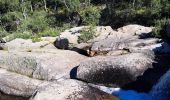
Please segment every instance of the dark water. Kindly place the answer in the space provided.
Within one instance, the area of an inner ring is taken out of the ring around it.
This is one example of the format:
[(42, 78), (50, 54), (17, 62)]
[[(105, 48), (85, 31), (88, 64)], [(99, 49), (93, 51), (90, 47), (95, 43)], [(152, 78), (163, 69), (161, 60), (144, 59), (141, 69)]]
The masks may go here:
[(20, 97), (11, 95), (7, 95), (3, 93), (0, 92), (0, 100), (29, 100), (29, 98)]

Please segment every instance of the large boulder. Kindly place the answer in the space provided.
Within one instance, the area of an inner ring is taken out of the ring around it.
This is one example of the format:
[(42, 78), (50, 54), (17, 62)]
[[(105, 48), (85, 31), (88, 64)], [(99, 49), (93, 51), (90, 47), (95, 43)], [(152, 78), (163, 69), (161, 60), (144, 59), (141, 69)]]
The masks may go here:
[(9, 52), (5, 51), (0, 51), (0, 67), (3, 68), (7, 69), (7, 70), (22, 74), (33, 78), (49, 80), (53, 79), (57, 79), (62, 77), (66, 75), (69, 76), (69, 73), (72, 68), (78, 65), (80, 61), (84, 60), (86, 57), (77, 53), (73, 51), (61, 50), (57, 50), (49, 49), (51, 50), (42, 49), (38, 49), (36, 50), (32, 50), (32, 52), (18, 52), (13, 51)]
[(80, 64), (77, 69), (77, 78), (84, 81), (92, 83), (99, 84), (115, 86), (124, 86), (124, 85), (134, 81), (138, 78), (136, 77), (143, 75), (143, 74), (147, 69), (152, 68), (153, 57), (153, 53), (148, 53), (144, 52), (146, 53), (132, 53), (123, 55), (115, 56), (99, 56), (90, 58), (80, 63)]
[(82, 27), (75, 27), (68, 30), (66, 30), (63, 32), (61, 32), (59, 37), (57, 37), (56, 41), (54, 43), (55, 46), (60, 49), (67, 49), (73, 45), (79, 44), (78, 43), (78, 38), (80, 35), (80, 31), (84, 29), (82, 28), (85, 28), (85, 26), (80, 26)]
[[(56, 40), (54, 43), (56, 47), (62, 49), (66, 49), (74, 47), (79, 44), (78, 40), (81, 35), (81, 31), (84, 29), (87, 29), (91, 27), (87, 26), (82, 26), (80, 27), (75, 27), (68, 30), (63, 31), (65, 32), (60, 33), (60, 35)], [(113, 29), (109, 26), (96, 26), (98, 27), (94, 27), (95, 36), (98, 36), (94, 39), (92, 39), (87, 42), (91, 43), (92, 42), (101, 40), (107, 38), (108, 36), (109, 35), (114, 32), (115, 32), (117, 31), (113, 31)]]
[(0, 68), (0, 91), (6, 94), (18, 96), (27, 97), (31, 96), (37, 88), (37, 87), (43, 85), (41, 84), (46, 84), (47, 82), (30, 78), (26, 76), (11, 72), (8, 71), (4, 69)]
[(6, 41), (2, 38), (0, 38), (0, 43), (6, 43)]
[(102, 40), (108, 38), (108, 36), (119, 32), (113, 30), (110, 26), (97, 26), (95, 31), (95, 35), (96, 37), (95, 38), (88, 41), (89, 42), (94, 42)]
[(30, 100), (57, 100), (55, 99), (60, 100), (119, 100), (119, 99), (111, 95), (105, 93), (97, 89), (93, 88), (89, 86), (85, 83), (79, 81), (68, 79), (70, 80), (59, 81), (61, 82), (55, 82), (51, 84), (49, 84), (38, 89), (36, 93), (32, 96)]
[(66, 38), (59, 38), (61, 37), (57, 38), (55, 42), (54, 41), (54, 46), (59, 49), (64, 49), (65, 50), (69, 49), (69, 40)]
[(133, 35), (137, 35), (142, 36), (146, 35), (151, 32), (152, 32), (153, 28), (151, 27), (147, 27), (135, 24), (134, 25), (130, 25), (124, 26), (123, 27), (116, 29), (119, 31), (117, 32), (127, 33)]

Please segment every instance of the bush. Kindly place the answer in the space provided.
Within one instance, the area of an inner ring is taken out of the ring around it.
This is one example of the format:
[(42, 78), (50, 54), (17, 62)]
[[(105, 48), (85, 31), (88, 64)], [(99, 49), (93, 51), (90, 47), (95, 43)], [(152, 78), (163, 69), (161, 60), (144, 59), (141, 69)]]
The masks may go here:
[(6, 31), (13, 32), (11, 31), (16, 31), (18, 26), (19, 26), (20, 22), (21, 21), (23, 17), (22, 18), (22, 13), (18, 12), (9, 12), (5, 14), (0, 17), (1, 22), (3, 27), (4, 27)]
[(88, 25), (98, 25), (99, 24), (100, 14), (101, 12), (99, 11), (101, 11), (99, 7), (90, 5), (90, 6), (87, 7), (87, 8), (80, 10), (80, 15), (82, 16), (83, 20), (83, 24)]
[(19, 0), (0, 0), (0, 12), (1, 14), (9, 12), (17, 11), (19, 8)]
[(16, 38), (28, 39), (31, 38), (32, 35), (31, 32), (26, 31), (22, 33), (18, 32), (13, 33), (14, 40)]
[(155, 22), (155, 26), (153, 27), (155, 27), (153, 31), (153, 35), (156, 37), (160, 37), (158, 38), (162, 37), (165, 37), (166, 35), (165, 36), (166, 30), (166, 25), (170, 23), (170, 19), (164, 18), (165, 19), (156, 20)]
[(1, 27), (0, 28), (0, 38), (2, 38), (8, 35), (9, 33), (5, 31), (5, 29)]
[(47, 15), (48, 14), (44, 11), (39, 11), (35, 12), (26, 18), (27, 19), (22, 20), (21, 24), (18, 29), (18, 31), (23, 32), (29, 30), (36, 34), (43, 31), (47, 28), (48, 25), (46, 17)]
[(35, 35), (31, 37), (33, 43), (34, 42), (40, 42), (41, 41), (41, 37), (37, 35)]
[(44, 37), (50, 36), (54, 37), (58, 36), (61, 31), (55, 28), (48, 28), (42, 32), (41, 32), (37, 35)]
[(84, 43), (91, 39), (93, 39), (95, 36), (95, 29), (94, 31), (95, 27), (93, 26), (88, 27), (90, 28), (85, 28), (79, 33), (81, 34), (78, 39), (79, 44), (80, 43)]

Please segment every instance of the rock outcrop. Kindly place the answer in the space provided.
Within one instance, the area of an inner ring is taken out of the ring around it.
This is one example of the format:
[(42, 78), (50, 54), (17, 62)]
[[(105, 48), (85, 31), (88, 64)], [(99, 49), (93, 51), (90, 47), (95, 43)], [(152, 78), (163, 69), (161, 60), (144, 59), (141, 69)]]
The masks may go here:
[(123, 27), (116, 29), (119, 31), (117, 32), (127, 33), (131, 35), (136, 35), (143, 36), (151, 32), (152, 32), (153, 27), (152, 29), (152, 27), (147, 27), (135, 24), (131, 25), (123, 26)]
[(26, 39), (22, 39), (16, 38), (18, 39), (15, 39), (11, 41), (4, 44), (2, 48), (4, 49), (2, 50), (13, 51), (28, 51), (28, 52), (32, 50), (33, 49), (41, 49), (50, 44), (52, 43), (50, 41), (52, 40), (46, 40), (38, 42), (33, 43), (31, 39), (25, 40)]
[(33, 79), (26, 76), (15, 73), (10, 72), (4, 69), (0, 68), (0, 91), (2, 91), (4, 93), (12, 95), (27, 97), (31, 96), (38, 87), (42, 85), (47, 83), (47, 82), (40, 80)]
[(103, 92), (99, 90), (89, 86), (85, 83), (79, 81), (68, 79), (70, 80), (59, 81), (61, 82), (56, 82), (46, 85), (48, 86), (42, 87), (36, 91), (36, 92), (32, 97), (30, 100), (57, 100), (55, 99), (60, 100), (119, 100), (119, 99), (115, 97)]
[[(160, 59), (157, 54), (161, 55), (165, 54), (170, 53), (170, 45), (167, 41), (152, 37), (150, 34), (153, 28), (151, 27), (146, 27), (139, 25), (128, 25), (115, 30), (114, 30), (109, 26), (99, 26), (95, 27), (94, 32), (95, 37), (89, 40), (84, 43), (80, 43), (79, 39), (84, 28), (90, 28), (89, 26), (85, 26), (72, 28), (61, 33), (59, 37), (42, 37), (40, 42), (32, 42), (32, 40), (16, 39), (13, 40), (8, 36), (0, 40), (0, 91), (6, 94), (18, 96), (24, 97), (27, 99), (31, 96), (30, 100), (74, 100), (116, 100), (123, 99), (118, 95), (112, 96), (112, 95), (103, 92), (97, 89), (107, 89), (97, 85), (112, 86), (113, 91), (115, 87), (129, 90), (133, 89), (137, 91), (136, 93), (140, 91), (146, 91), (142, 88), (147, 88), (146, 93), (150, 91), (152, 85), (158, 82), (149, 94), (153, 94), (159, 96), (158, 92), (152, 92), (155, 91), (164, 90), (163, 95), (167, 96), (168, 93), (166, 93), (169, 88), (168, 85), (165, 89), (163, 86), (168, 84), (170, 80), (165, 80), (165, 78), (169, 77), (169, 74), (165, 74), (159, 81), (158, 80), (169, 68), (164, 66), (169, 66), (168, 56), (167, 58), (161, 57)], [(136, 88), (138, 85), (143, 89)], [(116, 96), (121, 98), (114, 97)]]
[(73, 51), (51, 50), (34, 50), (31, 52), (25, 52), (13, 51), (9, 52), (5, 51), (0, 51), (0, 67), (8, 70), (14, 72), (34, 78), (39, 79), (43, 79), (47, 80), (56, 79), (62, 77), (66, 75), (69, 76), (69, 73), (71, 69), (79, 64), (79, 62), (86, 58), (86, 57), (77, 53)]

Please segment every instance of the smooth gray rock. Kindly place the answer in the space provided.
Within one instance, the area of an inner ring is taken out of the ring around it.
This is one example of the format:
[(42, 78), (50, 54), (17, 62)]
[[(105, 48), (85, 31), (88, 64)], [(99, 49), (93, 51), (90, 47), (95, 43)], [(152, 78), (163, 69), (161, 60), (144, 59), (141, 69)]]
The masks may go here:
[[(112, 52), (122, 50), (127, 50), (132, 52), (139, 49), (139, 50), (143, 51), (141, 50), (151, 50), (155, 52), (155, 49), (162, 48), (162, 47), (163, 46), (164, 46), (163, 48), (168, 48), (169, 46), (164, 44), (164, 45), (160, 46), (162, 45), (159, 44), (162, 44), (162, 40), (157, 38), (140, 39), (139, 39), (135, 36), (129, 36), (125, 37), (123, 36), (119, 36), (119, 38), (115, 38), (115, 36), (111, 37), (110, 37), (106, 39), (96, 42), (92, 45), (91, 52), (94, 52), (96, 55), (101, 54), (108, 54), (106, 53), (110, 52), (114, 53)], [(158, 52), (162, 52), (166, 51), (162, 49), (161, 50), (157, 50)]]
[(42, 49), (58, 49), (53, 45), (55, 44), (50, 43), (52, 44), (49, 44), (43, 47)]
[(152, 68), (152, 65), (154, 57), (153, 54), (149, 53), (148, 54), (144, 53), (132, 53), (123, 55), (115, 56), (99, 56), (90, 58), (80, 63), (80, 64), (77, 69), (77, 78), (84, 81), (97, 84), (109, 85), (119, 87), (134, 81), (138, 78), (136, 77), (143, 75), (143, 74), (147, 69)]
[(94, 52), (99, 53), (113, 51), (118, 50), (122, 50), (131, 46), (130, 45), (129, 43), (135, 40), (132, 36), (132, 38), (123, 37), (117, 38), (113, 37), (109, 37), (109, 38), (96, 42), (92, 45), (91, 52)]
[(71, 79), (62, 81), (58, 82), (55, 82), (51, 84), (49, 84), (38, 89), (36, 93), (29, 99), (31, 100), (119, 100), (119, 99), (113, 96), (103, 92), (97, 89), (93, 88), (89, 86), (85, 83), (75, 80), (72, 80)]
[(11, 71), (34, 78), (39, 79), (43, 79), (47, 80), (56, 79), (60, 78), (64, 76), (69, 76), (69, 74), (70, 70), (79, 64), (79, 62), (85, 59), (86, 59), (86, 57), (77, 53), (73, 51), (62, 50), (44, 49), (38, 49), (36, 50), (32, 50), (32, 52), (16, 52), (0, 51), (0, 67), (8, 70)]
[[(68, 30), (63, 31), (65, 32), (60, 33), (60, 36), (56, 39), (55, 44), (56, 47), (60, 49), (66, 49), (70, 48), (75, 47), (78, 45), (79, 45), (79, 41), (78, 40), (81, 35), (81, 31), (85, 29), (89, 30), (88, 29), (91, 27), (89, 26), (82, 26), (80, 27), (75, 27)], [(109, 26), (98, 26), (93, 28), (95, 36), (97, 37), (94, 39), (89, 40), (88, 43), (91, 43), (97, 41), (102, 40), (108, 37), (108, 35), (110, 35), (112, 33), (117, 32), (115, 31)]]
[(11, 41), (4, 44), (3, 49), (3, 50), (12, 51), (31, 51), (33, 49), (40, 49), (44, 47), (49, 44), (51, 43), (48, 41), (42, 41), (33, 43), (31, 39), (25, 40), (26, 39), (22, 39), (16, 38), (18, 39), (15, 39)]
[(0, 68), (0, 91), (1, 91), (6, 94), (18, 96), (27, 97), (31, 96), (38, 87), (39, 86), (43, 85), (41, 84), (46, 84), (46, 82), (44, 81), (33, 79), (26, 76), (11, 72), (8, 71), (4, 69)]
[(151, 32), (152, 32), (153, 28), (154, 27), (147, 27), (135, 24), (133, 24), (131, 25), (123, 26), (123, 27), (116, 29), (119, 31), (117, 32), (127, 33), (132, 35), (136, 35), (140, 36), (145, 35)]

